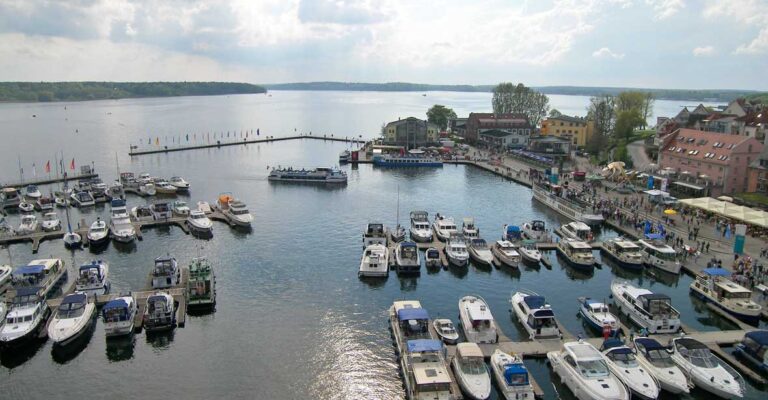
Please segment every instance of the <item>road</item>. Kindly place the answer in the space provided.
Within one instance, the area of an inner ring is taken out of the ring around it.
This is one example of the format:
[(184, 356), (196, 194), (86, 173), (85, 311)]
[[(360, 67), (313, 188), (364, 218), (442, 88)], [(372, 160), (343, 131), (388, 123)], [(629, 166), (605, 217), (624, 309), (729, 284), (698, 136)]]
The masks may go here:
[(638, 140), (627, 145), (627, 149), (630, 156), (632, 160), (634, 165), (634, 169), (640, 171), (646, 171), (649, 165), (652, 161), (648, 157), (645, 150), (644, 140)]

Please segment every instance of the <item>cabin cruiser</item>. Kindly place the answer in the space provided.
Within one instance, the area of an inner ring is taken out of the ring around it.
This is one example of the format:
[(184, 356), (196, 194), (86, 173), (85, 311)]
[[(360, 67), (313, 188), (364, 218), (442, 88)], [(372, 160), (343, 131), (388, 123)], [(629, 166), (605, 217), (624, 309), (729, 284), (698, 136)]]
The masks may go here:
[(768, 331), (764, 330), (747, 332), (740, 343), (736, 344), (734, 352), (737, 356), (745, 360), (764, 375), (768, 372)]
[(428, 213), (425, 211), (412, 211), (410, 214), (410, 219), (411, 223), (410, 228), (410, 239), (417, 242), (431, 242), (433, 235), (428, 218)]
[(450, 239), (452, 235), (456, 235), (458, 231), (453, 219), (453, 218), (441, 216), (440, 214), (436, 214), (435, 220), (433, 223), (433, 227), (435, 234), (440, 241), (446, 241)]
[(628, 347), (619, 339), (614, 339), (605, 340), (600, 350), (601, 350), (606, 359), (607, 365), (614, 376), (624, 383), (631, 393), (633, 398), (648, 400), (654, 400), (658, 398), (660, 390), (658, 383), (651, 373), (638, 362), (633, 350)]
[(59, 305), (48, 326), (48, 336), (53, 342), (54, 346), (67, 346), (82, 336), (92, 326), (96, 310), (96, 306), (94, 302), (89, 302), (86, 294), (82, 292), (75, 292), (64, 297)]
[(0, 190), (0, 198), (2, 204), (2, 208), (14, 208), (18, 207), (22, 200), (19, 194), (18, 190), (12, 187), (7, 187)]
[(636, 359), (656, 380), (662, 389), (673, 394), (689, 393), (690, 385), (686, 376), (677, 366), (672, 360), (670, 354), (664, 346), (654, 339), (643, 337), (636, 337), (634, 340)]
[(50, 310), (45, 300), (44, 289), (38, 286), (25, 286), (9, 290), (6, 296), (9, 299), (8, 310), (4, 317), (5, 323), (0, 329), (0, 347), (7, 348), (17, 348), (38, 337), (38, 334), (45, 329)]
[(469, 217), (467, 218), (463, 218), (462, 225), (462, 234), (467, 240), (471, 240), (479, 237), (479, 228), (475, 225), (474, 218)]
[(63, 261), (59, 259), (37, 259), (29, 262), (28, 265), (16, 268), (13, 272), (12, 277), (12, 286), (17, 289), (25, 287), (34, 286), (41, 289), (40, 296), (46, 299), (52, 296), (63, 282), (67, 281), (68, 273)]
[(394, 336), (397, 347), (401, 350), (405, 347), (407, 341), (417, 339), (432, 339), (429, 329), (429, 314), (421, 305), (419, 301), (413, 300), (405, 300), (401, 301), (395, 301), (389, 311), (391, 329)]
[(175, 287), (179, 285), (180, 279), (180, 271), (176, 259), (167, 255), (166, 257), (159, 257), (155, 259), (154, 266), (150, 274), (152, 282), (151, 283), (152, 289), (161, 289)]
[(124, 199), (125, 197), (124, 187), (120, 182), (116, 180), (109, 186), (107, 194), (110, 200), (119, 199)]
[(184, 216), (188, 216), (190, 213), (190, 209), (185, 201), (181, 200), (177, 200), (172, 203), (171, 208), (173, 213), (177, 215)]
[(269, 172), (268, 181), (301, 182), (317, 183), (340, 184), (347, 184), (347, 173), (337, 168), (318, 168), (310, 169), (278, 168), (274, 168)]
[(652, 240), (646, 239), (642, 239), (637, 242), (643, 248), (643, 261), (645, 265), (655, 267), (663, 271), (675, 274), (679, 274), (681, 269), (681, 264), (677, 259), (677, 255), (674, 249), (666, 244), (664, 241), (656, 239)]
[(176, 325), (176, 310), (174, 298), (170, 294), (160, 291), (150, 295), (147, 299), (147, 303), (143, 317), (143, 326), (147, 333), (160, 332), (174, 329)]
[(446, 349), (439, 340), (431, 339), (408, 339), (404, 348), (399, 348), (401, 372), (404, 378), (406, 394), (406, 398), (410, 400), (433, 399), (448, 400), (460, 398), (458, 393), (454, 390), (454, 381), (449, 372), (446, 356)]
[(513, 243), (506, 240), (500, 240), (495, 243), (492, 248), (492, 255), (496, 257), (499, 261), (502, 264), (510, 267), (517, 268), (521, 260), (521, 256), (519, 252), (518, 254), (517, 247)]
[(190, 184), (184, 178), (176, 176), (169, 178), (168, 183), (174, 186), (179, 191), (188, 191), (190, 188)]
[(365, 248), (361, 261), (359, 269), (358, 276), (363, 277), (388, 277), (389, 253), (383, 244), (374, 243)]
[(444, 343), (449, 344), (456, 344), (459, 339), (459, 335), (450, 319), (443, 319), (437, 318), (432, 323), (434, 328), (438, 336)]
[(629, 269), (638, 270), (643, 268), (643, 255), (641, 247), (629, 240), (619, 237), (605, 240), (601, 244), (600, 250), (616, 263), (621, 266)]
[(187, 223), (191, 230), (195, 232), (204, 234), (208, 234), (212, 233), (212, 222), (202, 210), (197, 209), (197, 210), (190, 211), (189, 216), (187, 219)]
[(34, 204), (34, 208), (39, 211), (44, 213), (49, 212), (54, 209), (54, 201), (52, 197), (46, 196), (42, 196), (36, 200)]
[(582, 222), (571, 222), (561, 226), (560, 231), (562, 237), (565, 238), (575, 239), (576, 240), (586, 242), (591, 242), (593, 239), (593, 235), (591, 230), (589, 226)]
[(148, 173), (140, 173), (138, 179), (137, 179), (139, 183), (154, 183), (154, 178)]
[(109, 241), (109, 230), (107, 225), (104, 221), (97, 217), (97, 220), (92, 223), (87, 234), (88, 241), (91, 246), (95, 246), (105, 244)]
[(421, 260), (417, 245), (412, 242), (400, 242), (395, 249), (395, 267), (398, 274), (420, 273)]
[(627, 281), (620, 279), (614, 279), (611, 284), (611, 290), (614, 302), (620, 312), (627, 314), (632, 321), (652, 334), (661, 333), (677, 333), (680, 329), (680, 314), (672, 305), (669, 296), (652, 292), (646, 289), (636, 287)]
[(522, 232), (519, 226), (505, 224), (503, 227), (502, 238), (503, 241), (515, 242), (522, 239)]
[(79, 267), (79, 272), (78, 277), (75, 283), (75, 290), (86, 294), (90, 296), (108, 294), (110, 290), (111, 284), (108, 278), (109, 270), (109, 264), (100, 260), (95, 260), (88, 264), (85, 264)]
[(154, 178), (154, 188), (158, 194), (177, 194), (177, 187), (171, 184), (163, 178)]
[(609, 330), (608, 336), (615, 336), (619, 329), (618, 320), (609, 310), (608, 305), (602, 302), (586, 297), (582, 297), (578, 299), (579, 301), (579, 314), (584, 322), (594, 331), (605, 335), (605, 330)]
[(363, 247), (366, 248), (371, 245), (376, 244), (387, 245), (387, 239), (386, 230), (383, 224), (379, 223), (368, 223), (365, 230), (363, 234)]
[(726, 399), (743, 398), (745, 392), (744, 381), (741, 375), (720, 359), (711, 353), (710, 349), (703, 343), (688, 337), (676, 337), (671, 340), (671, 358), (696, 387)]
[(154, 183), (148, 182), (144, 183), (140, 183), (138, 187), (138, 193), (143, 196), (153, 196), (157, 194), (158, 193)]
[(339, 156), (339, 163), (341, 164), (348, 163), (350, 159), (351, 155), (351, 153), (349, 150), (345, 150), (341, 152)]
[(138, 206), (131, 209), (131, 214), (132, 218), (138, 222), (150, 222), (154, 221), (154, 217), (151, 210), (148, 206)]
[(172, 211), (168, 203), (164, 202), (155, 202), (149, 206), (149, 208), (154, 220), (166, 220), (172, 217)]
[(109, 201), (108, 190), (108, 186), (99, 179), (97, 178), (91, 182), (91, 193), (96, 203), (103, 203)]
[(54, 201), (56, 206), (59, 207), (66, 207), (70, 204), (69, 203), (67, 199), (71, 197), (71, 193), (67, 193), (62, 191), (58, 191), (54, 192)]
[(197, 203), (197, 207), (198, 209), (206, 214), (211, 214), (213, 211), (209, 203), (204, 201), (198, 201)]
[(136, 315), (138, 311), (136, 300), (131, 294), (127, 294), (110, 301), (102, 307), (102, 317), (105, 329), (105, 334), (108, 338), (113, 337), (127, 335), (131, 334), (134, 329), (134, 323)]
[(87, 207), (95, 205), (95, 200), (91, 193), (86, 191), (80, 191), (74, 192), (71, 196), (71, 204), (77, 207)]
[(187, 305), (189, 308), (202, 309), (206, 308), (211, 309), (215, 307), (216, 299), (216, 290), (215, 286), (216, 280), (213, 267), (207, 259), (202, 257), (193, 258), (189, 266), (189, 278), (187, 284), (187, 290), (188, 296)]
[(114, 198), (111, 202), (111, 216), (109, 228), (111, 238), (118, 242), (129, 243), (135, 240), (136, 236), (136, 232), (126, 206), (125, 200)]
[(469, 240), (468, 252), (473, 261), (481, 264), (488, 265), (492, 265), (494, 261), (492, 252), (488, 246), (486, 240), (479, 238), (474, 238)]
[(523, 236), (528, 239), (537, 241), (538, 242), (547, 240), (547, 234), (544, 221), (538, 220), (533, 220), (533, 221), (522, 224), (522, 228)]
[(512, 354), (506, 353), (499, 349), (495, 349), (491, 357), (490, 364), (500, 392), (505, 400), (511, 400), (534, 399), (534, 390), (529, 378), (528, 370), (524, 364), (522, 357)]
[(604, 357), (595, 347), (588, 343), (580, 340), (576, 342), (564, 342), (562, 351), (552, 351), (547, 353), (547, 357), (555, 373), (560, 376), (561, 380), (579, 400), (630, 400), (630, 395), (623, 383), (612, 375)]
[(44, 231), (49, 232), (61, 229), (61, 222), (56, 212), (49, 212), (44, 214), (43, 219), (41, 226)]
[(23, 213), (33, 213), (34, 211), (34, 207), (33, 203), (27, 202), (26, 200), (23, 200), (19, 203), (18, 207), (19, 211)]
[(462, 297), (459, 301), (459, 307), (461, 324), (467, 341), (477, 343), (498, 343), (498, 334), (496, 325), (492, 314), (485, 300), (478, 296), (470, 295)]
[(37, 216), (30, 214), (28, 215), (22, 215), (20, 220), (20, 224), (17, 230), (17, 234), (29, 234), (37, 231), (38, 225)]
[(522, 244), (518, 249), (523, 261), (527, 262), (534, 265), (538, 265), (542, 258), (542, 254), (538, 249), (535, 242), (531, 240), (525, 240)]
[(434, 267), (442, 267), (442, 262), (440, 258), (440, 253), (438, 249), (433, 247), (431, 247), (426, 250), (425, 255), (425, 264), (427, 268)]
[(39, 189), (37, 185), (35, 185), (31, 184), (27, 186), (25, 196), (33, 202), (42, 197), (42, 194)]
[(707, 302), (709, 302), (740, 319), (756, 325), (759, 321), (762, 311), (762, 306), (752, 300), (752, 291), (730, 280), (731, 273), (725, 269), (719, 268), (705, 268), (697, 275), (695, 279), (690, 285), (690, 292)]
[(248, 208), (244, 203), (239, 200), (233, 200), (229, 202), (229, 207), (224, 210), (223, 213), (231, 223), (233, 223), (238, 226), (245, 227), (250, 227), (253, 220), (253, 216), (249, 212)]
[(562, 335), (558, 327), (553, 310), (544, 297), (530, 291), (521, 290), (512, 294), (510, 299), (511, 307), (520, 322), (528, 333), (531, 339), (560, 338)]
[(467, 265), (469, 257), (466, 244), (462, 237), (455, 235), (453, 235), (446, 243), (444, 251), (445, 251), (446, 257), (449, 263), (456, 266), (462, 267)]
[(461, 389), (470, 399), (480, 400), (489, 399), (491, 390), (491, 381), (489, 372), (485, 364), (483, 353), (479, 346), (474, 342), (456, 344), (456, 354), (453, 358), (452, 365), (456, 378)]
[(568, 264), (576, 268), (589, 271), (593, 270), (595, 263), (591, 245), (585, 242), (573, 239), (562, 239), (557, 244), (557, 250), (566, 260)]

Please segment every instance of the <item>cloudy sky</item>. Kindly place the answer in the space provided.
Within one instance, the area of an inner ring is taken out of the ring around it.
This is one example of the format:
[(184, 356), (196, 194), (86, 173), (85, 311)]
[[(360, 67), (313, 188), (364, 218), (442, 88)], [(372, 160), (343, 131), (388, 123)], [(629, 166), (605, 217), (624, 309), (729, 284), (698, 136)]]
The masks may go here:
[(768, 90), (768, 0), (353, 0), (67, 0), (0, 0), (0, 80), (53, 80), (220, 80), (265, 83), (326, 80), (376, 82), (398, 81), (455, 84), (488, 84), (503, 81), (523, 82), (529, 85), (590, 85), (683, 88), (731, 88)]

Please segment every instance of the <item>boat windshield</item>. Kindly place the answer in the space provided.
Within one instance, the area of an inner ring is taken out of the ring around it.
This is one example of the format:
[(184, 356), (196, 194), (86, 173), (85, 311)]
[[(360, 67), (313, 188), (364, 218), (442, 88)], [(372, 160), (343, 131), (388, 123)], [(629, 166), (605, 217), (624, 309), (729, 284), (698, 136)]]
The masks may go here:
[(58, 308), (58, 314), (60, 319), (76, 318), (82, 316), (85, 310), (85, 305), (81, 303), (62, 303)]
[(660, 349), (655, 349), (647, 352), (647, 357), (652, 365), (658, 368), (668, 368), (674, 366), (674, 364), (669, 354), (666, 350)]
[(688, 349), (684, 347), (678, 349), (680, 355), (696, 366), (704, 368), (714, 368), (719, 366), (719, 362), (711, 353), (709, 349), (705, 348)]
[(587, 361), (578, 361), (578, 368), (581, 374), (585, 377), (590, 378), (594, 378), (605, 377), (609, 375), (609, 371), (607, 366), (603, 360), (591, 360)]
[(461, 369), (464, 374), (475, 375), (480, 375), (486, 373), (485, 364), (483, 359), (479, 357), (466, 357), (461, 362)]
[(607, 356), (619, 366), (626, 368), (635, 368), (639, 365), (634, 354), (630, 352), (609, 352)]
[(247, 209), (243, 208), (241, 209), (231, 209), (232, 214), (237, 215), (242, 215), (247, 214), (249, 213)]
[(417, 385), (419, 393), (434, 392), (450, 392), (450, 383), (429, 383), (427, 384), (419, 384)]
[(191, 218), (194, 219), (202, 219), (206, 218), (204, 214), (191, 214)]

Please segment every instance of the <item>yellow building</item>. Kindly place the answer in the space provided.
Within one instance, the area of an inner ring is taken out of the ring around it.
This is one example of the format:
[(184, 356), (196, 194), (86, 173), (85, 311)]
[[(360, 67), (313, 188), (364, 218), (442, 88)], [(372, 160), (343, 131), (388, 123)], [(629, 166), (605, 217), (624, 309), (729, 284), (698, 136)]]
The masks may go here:
[(594, 131), (594, 121), (583, 118), (573, 117), (565, 115), (561, 115), (556, 117), (550, 117), (542, 121), (541, 134), (545, 136), (553, 136), (565, 138), (569, 138), (572, 144), (579, 147), (584, 147), (591, 137)]

